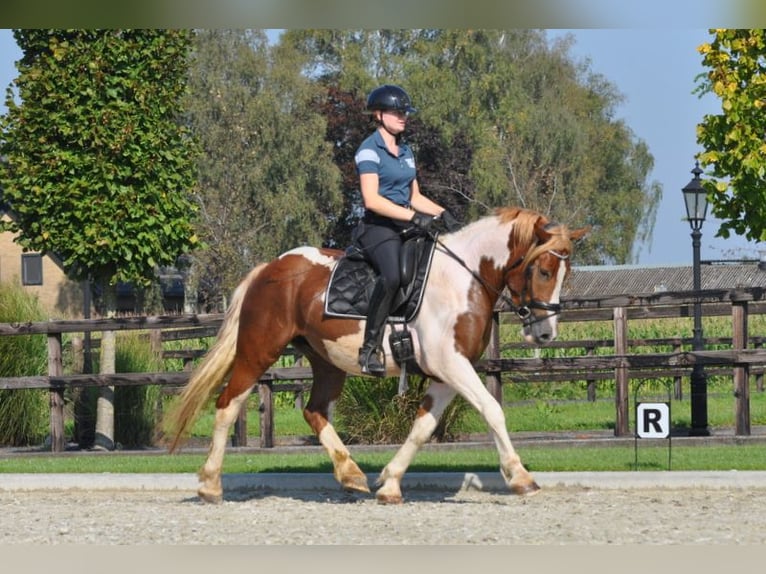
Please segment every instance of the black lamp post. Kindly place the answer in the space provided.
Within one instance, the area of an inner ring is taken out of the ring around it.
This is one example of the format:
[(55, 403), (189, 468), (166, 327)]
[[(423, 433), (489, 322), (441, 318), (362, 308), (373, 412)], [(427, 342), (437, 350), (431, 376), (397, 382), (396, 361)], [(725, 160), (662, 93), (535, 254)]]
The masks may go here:
[[(697, 161), (695, 167), (691, 172), (694, 176), (690, 182), (683, 188), (687, 217), (692, 230), (693, 262), (693, 287), (696, 299), (694, 307), (693, 351), (703, 351), (703, 339), (701, 319), (701, 304), (699, 298), (699, 293), (701, 289), (701, 265), (700, 260), (701, 228), (706, 216), (707, 206), (707, 195), (700, 178), (701, 170)], [(709, 436), (707, 400), (707, 380), (702, 364), (695, 362), (691, 375), (691, 426), (689, 434), (693, 436)]]

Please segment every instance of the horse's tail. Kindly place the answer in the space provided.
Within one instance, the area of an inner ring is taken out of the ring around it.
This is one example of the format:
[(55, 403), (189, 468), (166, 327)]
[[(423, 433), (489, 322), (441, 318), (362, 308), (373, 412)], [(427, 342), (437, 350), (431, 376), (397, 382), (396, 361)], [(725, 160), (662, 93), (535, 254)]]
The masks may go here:
[(235, 356), (241, 307), (248, 288), (266, 264), (262, 264), (252, 270), (234, 291), (231, 302), (226, 312), (215, 343), (205, 356), (202, 362), (192, 374), (189, 381), (164, 419), (164, 430), (170, 438), (169, 451), (174, 452), (185, 438), (205, 403), (231, 372)]

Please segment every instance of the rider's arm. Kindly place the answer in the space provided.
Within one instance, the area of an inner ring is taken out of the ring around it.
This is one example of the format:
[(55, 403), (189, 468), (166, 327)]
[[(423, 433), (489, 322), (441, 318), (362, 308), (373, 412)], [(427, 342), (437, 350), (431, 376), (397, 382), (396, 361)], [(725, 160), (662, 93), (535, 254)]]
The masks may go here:
[(412, 206), (416, 211), (434, 216), (440, 215), (445, 210), (443, 208), (422, 194), (421, 194), (417, 178), (411, 182), (411, 192), (410, 201)]
[(378, 193), (379, 179), (377, 173), (362, 173), (360, 176), (360, 182), (361, 192), (365, 208), (379, 215), (393, 219), (408, 221), (413, 217), (413, 211), (405, 207), (396, 204)]

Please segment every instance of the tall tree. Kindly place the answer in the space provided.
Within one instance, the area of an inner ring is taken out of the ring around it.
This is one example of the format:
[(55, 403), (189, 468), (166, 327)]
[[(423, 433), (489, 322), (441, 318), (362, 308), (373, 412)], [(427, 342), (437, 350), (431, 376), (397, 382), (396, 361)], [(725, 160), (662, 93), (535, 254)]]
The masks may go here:
[(570, 225), (591, 224), (595, 229), (578, 252), (578, 260), (589, 263), (629, 263), (634, 245), (646, 242), (651, 235), (661, 191), (659, 184), (647, 180), (654, 162), (646, 146), (620, 121), (613, 119), (620, 95), (611, 83), (570, 59), (567, 41), (549, 45), (543, 32), (535, 30), (422, 30), (305, 30), (288, 32), (281, 37), (311, 58), (307, 68), (318, 81), (355, 95), (359, 100), (377, 83), (399, 83), (407, 89), (419, 110), (408, 126), (407, 135), (415, 150), (425, 192), (471, 219), (498, 205), (516, 204), (536, 209)]
[(188, 122), (204, 150), (198, 162), (199, 180), (196, 196), (200, 209), (199, 233), (209, 249), (195, 253), (194, 267), (203, 292), (212, 308), (225, 306), (225, 299), (251, 267), (301, 243), (321, 245), (340, 213), (340, 173), (332, 161), (332, 149), (325, 139), (326, 125), (319, 108), (323, 99), (323, 90), (301, 73), (306, 60), (288, 46), (269, 46), (263, 31), (206, 30), (197, 33), (190, 69), (190, 93), (185, 105)]
[[(109, 318), (116, 310), (116, 284), (121, 281), (148, 286), (154, 279), (157, 266), (174, 264), (178, 256), (198, 244), (191, 220), (196, 210), (187, 193), (194, 182), (193, 158), (194, 148), (186, 130), (178, 124), (179, 101), (185, 87), (190, 32), (159, 30), (14, 30), (14, 36), (24, 56), (17, 64), (19, 75), (15, 82), (20, 102), (16, 102), (9, 87), (6, 97), (7, 113), (0, 121), (0, 152), (5, 158), (0, 177), (6, 200), (15, 217), (7, 227), (19, 233), (18, 241), (24, 248), (58, 255), (71, 279), (91, 279), (101, 315)], [(113, 421), (112, 388), (105, 388), (99, 403), (97, 445), (113, 449)], [(103, 334), (100, 362), (101, 373), (114, 373), (114, 332)]]
[(766, 147), (764, 136), (766, 129), (766, 32), (762, 29), (711, 29), (712, 40), (697, 48), (703, 57), (702, 63), (708, 70), (698, 84), (698, 93), (714, 93), (721, 101), (721, 114), (707, 114), (697, 128), (697, 142), (706, 150), (699, 155), (700, 162), (713, 177), (704, 183), (708, 191), (713, 214), (722, 221), (717, 235), (728, 239), (731, 232), (751, 240), (766, 241)]

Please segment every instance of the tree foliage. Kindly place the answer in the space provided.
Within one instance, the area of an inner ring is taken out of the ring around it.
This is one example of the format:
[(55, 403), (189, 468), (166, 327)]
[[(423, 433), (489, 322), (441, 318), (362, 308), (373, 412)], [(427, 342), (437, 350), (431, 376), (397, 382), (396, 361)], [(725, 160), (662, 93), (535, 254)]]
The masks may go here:
[[(195, 209), (187, 194), (194, 181), (194, 145), (179, 122), (179, 101), (185, 89), (190, 32), (184, 31), (150, 30), (41, 30), (14, 30), (14, 36), (24, 56), (17, 64), (19, 75), (15, 82), (21, 102), (17, 103), (10, 88), (6, 96), (7, 113), (0, 122), (0, 152), (5, 159), (0, 176), (4, 202), (9, 205), (15, 218), (6, 227), (19, 233), (17, 241), (26, 249), (57, 255), (71, 278), (92, 280), (98, 312), (107, 318), (116, 312), (116, 283), (121, 281), (148, 286), (154, 281), (157, 266), (174, 264), (179, 255), (198, 244), (191, 222)], [(114, 449), (113, 387), (102, 387), (97, 408), (96, 443), (99, 448)], [(101, 337), (100, 374), (115, 373), (115, 332), (107, 331)]]
[(339, 171), (332, 161), (332, 150), (325, 140), (326, 122), (319, 110), (325, 91), (302, 75), (303, 58), (288, 46), (269, 47), (265, 35), (259, 31), (210, 30), (197, 32), (189, 77), (190, 91), (186, 106), (188, 122), (203, 150), (198, 162), (199, 184), (194, 195), (200, 207), (199, 233), (209, 249), (195, 253), (195, 267), (207, 300), (217, 301), (229, 294), (246, 272), (255, 265), (301, 243), (321, 244), (340, 213)]
[[(613, 114), (621, 96), (610, 82), (588, 71), (587, 64), (574, 64), (569, 56), (567, 41), (550, 46), (543, 32), (532, 30), (423, 30), (313, 30), (287, 31), (281, 39), (307, 55), (310, 63), (306, 68), (317, 81), (343, 91), (346, 100), (357, 102), (355, 109), (345, 104), (343, 110), (361, 109), (366, 93), (381, 82), (404, 85), (419, 110), (408, 126), (407, 137), (416, 152), (423, 191), (458, 214), (461, 219), (473, 219), (500, 205), (521, 205), (538, 210), (572, 226), (591, 224), (595, 230), (577, 253), (583, 263), (630, 262), (634, 244), (649, 240), (661, 194), (659, 183), (647, 181), (654, 163), (647, 147)], [(337, 157), (348, 163), (354, 154), (338, 148), (360, 144), (347, 135), (360, 131), (358, 119), (350, 131), (337, 130), (330, 135)], [(355, 180), (345, 177), (344, 188), (347, 199), (358, 193)]]
[(726, 238), (733, 232), (750, 240), (766, 241), (766, 142), (763, 137), (766, 132), (766, 32), (762, 29), (719, 29), (711, 31), (713, 39), (699, 47), (703, 64), (709, 71), (701, 79), (698, 89), (700, 93), (714, 93), (721, 101), (721, 114), (707, 114), (697, 128), (697, 140), (705, 150), (699, 157), (700, 162), (713, 177), (704, 182), (708, 191), (713, 214), (722, 221), (717, 235)]
[(17, 63), (19, 75), (15, 83), (21, 103), (15, 101), (9, 88), (6, 98), (8, 112), (1, 120), (0, 150), (6, 161), (0, 176), (5, 199), (16, 217), (9, 227), (20, 232), (19, 242), (27, 249), (58, 255), (72, 279), (95, 278), (105, 284), (127, 281), (146, 284), (152, 280), (157, 266), (175, 263), (177, 256), (198, 243), (190, 221), (196, 209), (186, 195), (194, 180), (192, 157), (194, 149), (185, 130), (177, 122), (179, 98), (185, 88), (187, 51), (190, 39), (188, 32), (156, 30), (14, 30), (14, 35), (24, 57)]

